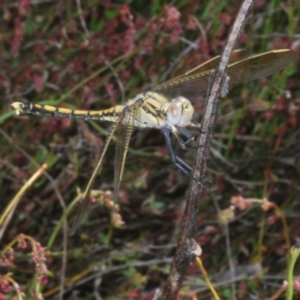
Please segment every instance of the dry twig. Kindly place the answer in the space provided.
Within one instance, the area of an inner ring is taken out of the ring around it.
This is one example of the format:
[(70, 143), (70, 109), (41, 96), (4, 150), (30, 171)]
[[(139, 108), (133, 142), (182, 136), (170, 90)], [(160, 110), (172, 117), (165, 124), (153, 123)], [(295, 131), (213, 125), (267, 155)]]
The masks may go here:
[[(212, 76), (211, 84), (208, 88), (208, 94), (202, 122), (201, 131), (198, 142), (198, 149), (193, 171), (193, 178), (199, 179), (201, 182), (205, 182), (206, 166), (206, 162), (208, 157), (209, 151), (217, 109), (223, 87), (223, 83), (226, 76), (226, 71), (229, 60), (235, 44), (240, 33), (244, 25), (247, 15), (253, 4), (253, 0), (245, 0), (242, 5), (227, 43), (221, 56), (219, 64)], [(190, 263), (194, 258), (191, 245), (194, 237), (194, 230), (197, 218), (201, 196), (204, 188), (194, 180), (191, 180), (188, 198), (182, 222), (182, 226), (180, 234), (179, 241), (171, 267), (171, 271), (163, 289), (161, 299), (176, 299), (188, 267)]]

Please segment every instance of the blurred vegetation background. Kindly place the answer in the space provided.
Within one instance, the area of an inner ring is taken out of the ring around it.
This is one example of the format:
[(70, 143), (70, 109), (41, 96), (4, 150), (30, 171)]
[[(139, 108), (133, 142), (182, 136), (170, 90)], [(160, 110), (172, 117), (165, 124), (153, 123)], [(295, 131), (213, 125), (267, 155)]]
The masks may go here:
[[(136, 129), (131, 141), (119, 197), (120, 211), (124, 224), (122, 228), (112, 228), (109, 210), (105, 204), (112, 188), (114, 161), (114, 144), (110, 146), (103, 168), (94, 185), (95, 192), (84, 223), (74, 236), (68, 237), (63, 219), (71, 226), (79, 191), (84, 189), (98, 160), (110, 123), (75, 121), (24, 115), (17, 117), (10, 106), (13, 101), (27, 101), (76, 108), (100, 110), (124, 102), (128, 99), (194, 67), (221, 53), (241, 3), (237, 1), (142, 1), (18, 0), (0, 3), (0, 91), (2, 100), (0, 104), (0, 197), (1, 201), (0, 238), (2, 260), (1, 275), (13, 273), (10, 277), (19, 284), (24, 299), (57, 299), (59, 295), (65, 299), (152, 299), (157, 288), (161, 288), (167, 275), (174, 251), (190, 179), (179, 172), (170, 162), (162, 133), (154, 129)], [(208, 179), (216, 192), (207, 192), (201, 201), (196, 239), (203, 249), (204, 265), (222, 299), (266, 299), (278, 290), (285, 279), (290, 245), (299, 245), (300, 230), (299, 173), (299, 112), (300, 106), (299, 63), (295, 63), (271, 77), (234, 88), (221, 103), (215, 128), (215, 138), (209, 159)], [(237, 45), (236, 49), (245, 49), (251, 54), (285, 48), (299, 50), (300, 10), (298, 1), (260, 0), (255, 5)], [(192, 264), (181, 293), (182, 299), (210, 299), (210, 294), (196, 265)], [(38, 177), (20, 197), (15, 197), (20, 190), (45, 162), (48, 167), (45, 174)], [(195, 150), (181, 151), (174, 140), (176, 153), (192, 165)], [(201, 121), (201, 103), (195, 103), (195, 120)], [(11, 292), (2, 291), (9, 300), (17, 293), (13, 288)], [(233, 278), (228, 272), (230, 266), (236, 270)], [(66, 284), (62, 292), (62, 280)], [(36, 258), (38, 252), (42, 257)]]

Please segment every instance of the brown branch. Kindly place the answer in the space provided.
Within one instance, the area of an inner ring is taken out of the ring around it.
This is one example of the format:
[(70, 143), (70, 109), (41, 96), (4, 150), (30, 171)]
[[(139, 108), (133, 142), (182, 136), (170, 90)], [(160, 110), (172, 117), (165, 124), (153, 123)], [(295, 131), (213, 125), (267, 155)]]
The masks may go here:
[[(193, 173), (193, 177), (199, 179), (205, 185), (206, 163), (209, 153), (209, 149), (212, 137), (216, 113), (223, 87), (224, 78), (226, 77), (226, 71), (229, 60), (235, 44), (240, 33), (244, 25), (247, 15), (253, 4), (254, 0), (245, 0), (242, 5), (238, 15), (227, 43), (221, 56), (219, 64), (212, 76), (212, 80), (208, 88), (208, 95), (207, 99), (200, 131), (201, 133), (198, 140), (198, 149), (194, 165)], [(190, 263), (195, 257), (193, 250), (194, 240), (194, 229), (196, 226), (197, 218), (201, 196), (203, 192), (203, 187), (194, 180), (191, 180), (188, 198), (182, 222), (178, 245), (176, 251), (171, 267), (170, 273), (163, 289), (161, 299), (170, 300), (176, 299), (188, 267)]]

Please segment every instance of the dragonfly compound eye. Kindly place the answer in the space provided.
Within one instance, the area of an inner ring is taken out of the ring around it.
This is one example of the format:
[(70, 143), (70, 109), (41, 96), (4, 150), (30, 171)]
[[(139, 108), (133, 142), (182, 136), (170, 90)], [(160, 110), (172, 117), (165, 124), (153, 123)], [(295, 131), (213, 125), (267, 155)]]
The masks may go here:
[(173, 99), (167, 111), (167, 118), (169, 123), (173, 125), (179, 125), (186, 126), (190, 124), (194, 111), (194, 109), (192, 105), (189, 100), (184, 97), (178, 97), (174, 99)]
[(182, 103), (178, 102), (172, 101), (168, 108), (167, 113), (167, 119), (170, 124), (175, 125), (179, 124), (181, 120), (183, 107), (182, 108)]

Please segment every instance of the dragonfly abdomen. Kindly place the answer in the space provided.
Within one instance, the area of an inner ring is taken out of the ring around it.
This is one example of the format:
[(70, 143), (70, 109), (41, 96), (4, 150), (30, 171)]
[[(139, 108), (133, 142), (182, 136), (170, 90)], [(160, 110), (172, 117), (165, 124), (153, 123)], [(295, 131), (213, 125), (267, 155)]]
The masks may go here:
[(32, 103), (13, 102), (11, 105), (16, 111), (17, 115), (24, 113), (45, 116), (63, 118), (76, 119), (93, 120), (97, 120), (113, 122), (117, 121), (124, 107), (120, 105), (104, 110), (98, 110), (100, 111), (92, 110), (81, 110), (64, 108)]

